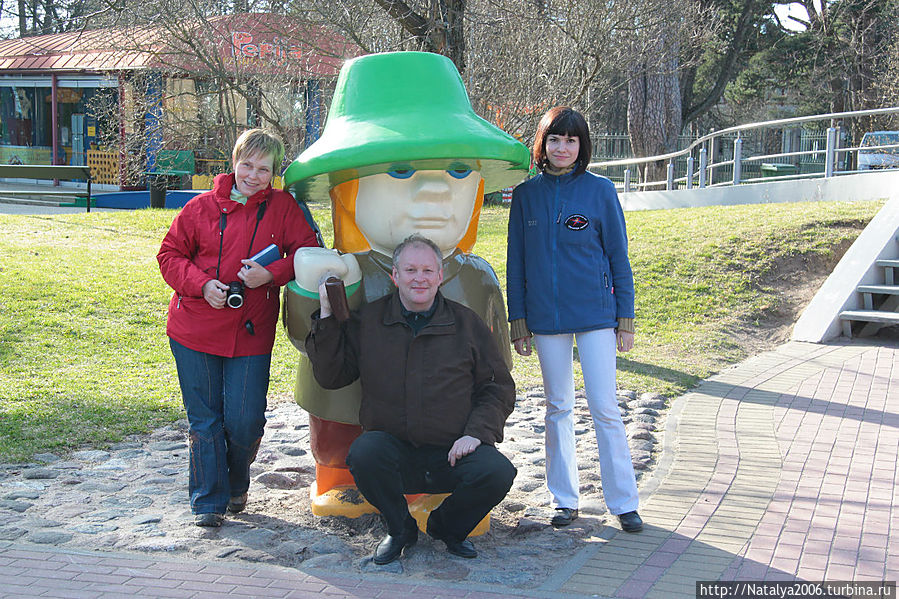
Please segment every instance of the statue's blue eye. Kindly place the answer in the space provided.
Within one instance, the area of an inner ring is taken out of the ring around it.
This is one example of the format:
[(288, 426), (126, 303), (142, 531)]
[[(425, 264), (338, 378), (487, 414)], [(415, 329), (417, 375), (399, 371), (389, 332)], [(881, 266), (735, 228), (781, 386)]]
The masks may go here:
[(463, 179), (469, 175), (472, 171), (471, 169), (463, 168), (454, 168), (447, 171), (451, 176), (457, 179)]
[(399, 179), (406, 179), (411, 177), (416, 172), (415, 169), (407, 168), (398, 168), (394, 169), (391, 169), (388, 173), (391, 177)]

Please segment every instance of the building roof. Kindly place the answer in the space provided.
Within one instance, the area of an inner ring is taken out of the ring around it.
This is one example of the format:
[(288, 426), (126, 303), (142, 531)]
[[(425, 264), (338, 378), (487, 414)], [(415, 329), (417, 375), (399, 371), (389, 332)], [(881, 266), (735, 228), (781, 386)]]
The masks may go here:
[[(138, 51), (139, 46), (124, 36), (122, 31), (113, 29), (99, 29), (29, 37), (0, 41), (0, 71), (65, 71), (69, 72), (84, 71), (114, 71), (147, 68), (154, 57), (150, 52)], [(138, 39), (152, 44), (151, 31), (144, 30)]]
[[(29, 37), (0, 41), (0, 73), (68, 72), (102, 72), (135, 70), (148, 68), (196, 73), (224, 68), (265, 73), (282, 73), (286, 70), (298, 70), (304, 74), (335, 75), (345, 58), (358, 54), (358, 48), (337, 35), (315, 26), (286, 24), (284, 16), (265, 13), (249, 13), (213, 17), (201, 23), (182, 23), (166, 26), (97, 29)], [(173, 42), (174, 38), (187, 40), (183, 43)]]

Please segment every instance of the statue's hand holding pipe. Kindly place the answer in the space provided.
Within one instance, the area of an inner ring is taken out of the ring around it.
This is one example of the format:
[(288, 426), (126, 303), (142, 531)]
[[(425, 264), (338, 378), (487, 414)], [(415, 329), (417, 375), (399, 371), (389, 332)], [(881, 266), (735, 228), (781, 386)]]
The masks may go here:
[[(317, 293), (321, 303), (321, 317), (329, 317), (335, 309), (341, 303), (339, 299), (329, 299), (326, 282), (330, 278), (337, 279), (336, 283), (332, 282), (334, 298), (342, 295), (344, 309), (334, 314), (339, 320), (343, 317), (348, 318), (349, 312), (346, 302), (346, 295), (343, 285), (351, 285), (359, 282), (363, 276), (355, 256), (351, 253), (343, 254), (331, 249), (311, 247), (297, 249), (294, 260), (294, 268), (297, 285), (307, 293)], [(334, 294), (338, 290), (343, 293)]]

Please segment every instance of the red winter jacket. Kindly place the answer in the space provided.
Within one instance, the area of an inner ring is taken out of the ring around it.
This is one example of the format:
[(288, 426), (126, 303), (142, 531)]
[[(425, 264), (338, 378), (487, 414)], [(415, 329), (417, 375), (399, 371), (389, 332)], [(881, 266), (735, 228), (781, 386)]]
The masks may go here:
[[(245, 206), (230, 199), (234, 174), (216, 176), (212, 190), (192, 198), (175, 218), (163, 241), (157, 257), (163, 278), (175, 290), (168, 309), (167, 335), (177, 342), (193, 350), (225, 357), (267, 354), (272, 350), (279, 311), (279, 288), (294, 278), (293, 257), (299, 247), (318, 245), (316, 237), (295, 200), (290, 194), (270, 187), (251, 196)], [(203, 299), (202, 286), (216, 276), (220, 243), (220, 219), (225, 214), (225, 228), (222, 235), (221, 264), (218, 279), (225, 284), (236, 281), (241, 262), (274, 242), (284, 257), (265, 267), (275, 276), (271, 284), (245, 290), (243, 307), (214, 309)], [(266, 206), (253, 239), (259, 206), (264, 200)], [(251, 320), (255, 334), (251, 335), (246, 324)]]

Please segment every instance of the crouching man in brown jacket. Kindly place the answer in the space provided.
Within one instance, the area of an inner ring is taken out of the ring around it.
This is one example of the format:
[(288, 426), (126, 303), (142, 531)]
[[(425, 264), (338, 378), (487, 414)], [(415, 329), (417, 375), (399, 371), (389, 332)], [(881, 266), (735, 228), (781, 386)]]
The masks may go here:
[(359, 418), (364, 432), (353, 442), (346, 460), (360, 492), (383, 515), (388, 533), (375, 550), (373, 561), (378, 564), (390, 563), (417, 541), (418, 527), (408, 508), (404, 493), (453, 493), (428, 517), (427, 534), (444, 542), (449, 553), (473, 559), (478, 554), (466, 536), (507, 494), (518, 471), (493, 445), (502, 440), (504, 424), (515, 403), (514, 381), (485, 323), (471, 310), (442, 296), (438, 290), (443, 279), (441, 251), (431, 240), (414, 234), (402, 242), (394, 252), (392, 278), (398, 290), (363, 307), (342, 324), (332, 316), (324, 284), (320, 287), (321, 313), (315, 314), (305, 346), (317, 381), (324, 388), (340, 388), (360, 378), (362, 394)]

